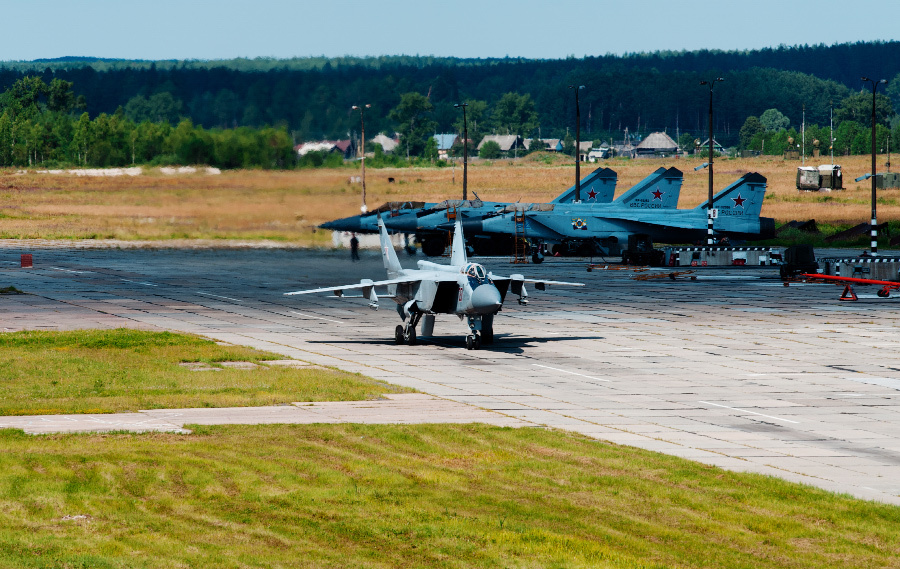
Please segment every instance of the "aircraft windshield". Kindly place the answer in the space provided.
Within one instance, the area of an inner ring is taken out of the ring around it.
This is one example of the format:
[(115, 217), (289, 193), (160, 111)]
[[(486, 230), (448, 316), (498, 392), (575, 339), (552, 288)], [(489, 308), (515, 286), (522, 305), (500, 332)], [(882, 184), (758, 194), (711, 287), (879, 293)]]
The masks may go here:
[(475, 263), (470, 263), (464, 267), (462, 271), (470, 277), (474, 278), (480, 281), (486, 278), (486, 273), (482, 265)]

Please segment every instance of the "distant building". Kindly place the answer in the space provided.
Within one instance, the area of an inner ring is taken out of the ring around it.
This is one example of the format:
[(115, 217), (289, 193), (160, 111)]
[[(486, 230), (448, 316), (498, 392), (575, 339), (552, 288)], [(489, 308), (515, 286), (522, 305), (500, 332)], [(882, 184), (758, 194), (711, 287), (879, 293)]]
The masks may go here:
[[(716, 153), (723, 154), (727, 154), (726, 149), (719, 143), (713, 139), (713, 148)], [(705, 139), (707, 140), (703, 141), (699, 148), (700, 152), (704, 152), (708, 149), (709, 145), (709, 139)]]
[[(546, 151), (555, 152), (561, 152), (563, 148), (562, 141), (559, 139), (547, 138), (545, 139), (539, 139), (544, 143)], [(531, 145), (534, 139), (523, 139), (523, 145), (526, 150), (531, 150)]]
[(592, 149), (593, 143), (592, 141), (588, 141), (584, 142), (579, 142), (579, 161), (583, 162), (588, 161), (588, 156)]
[(479, 152), (487, 141), (493, 141), (498, 144), (502, 152), (507, 153), (514, 151), (519, 148), (524, 148), (522, 140), (518, 135), (486, 135), (476, 148)]
[(666, 132), (653, 132), (640, 142), (635, 149), (636, 157), (665, 156), (672, 156), (678, 152), (678, 145)]
[(346, 159), (353, 157), (356, 147), (351, 139), (347, 139), (336, 141), (321, 141), (301, 143), (294, 148), (300, 158), (311, 152), (321, 152), (325, 153), (338, 152)]
[(449, 155), (450, 150), (458, 138), (458, 134), (436, 134), (432, 136), (437, 141), (438, 154), (440, 159), (447, 159)]
[(587, 161), (593, 163), (599, 160), (604, 160), (610, 158), (610, 148), (607, 146), (602, 148), (597, 149), (593, 149), (588, 153), (587, 157)]

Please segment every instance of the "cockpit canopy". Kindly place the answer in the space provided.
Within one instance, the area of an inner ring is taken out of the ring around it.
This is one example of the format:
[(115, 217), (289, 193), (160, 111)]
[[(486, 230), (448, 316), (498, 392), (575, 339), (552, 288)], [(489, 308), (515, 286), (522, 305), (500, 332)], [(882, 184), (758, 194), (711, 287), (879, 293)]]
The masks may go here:
[(483, 266), (477, 263), (470, 263), (462, 267), (461, 272), (472, 278), (474, 278), (480, 281), (484, 280), (487, 276)]

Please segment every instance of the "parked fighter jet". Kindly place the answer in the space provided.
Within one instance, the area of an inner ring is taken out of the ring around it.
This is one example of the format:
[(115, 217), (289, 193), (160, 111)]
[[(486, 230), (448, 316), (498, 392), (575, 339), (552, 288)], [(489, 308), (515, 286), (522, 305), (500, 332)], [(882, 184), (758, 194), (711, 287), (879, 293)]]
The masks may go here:
[[(416, 240), (422, 243), (423, 253), (429, 256), (442, 256), (447, 244), (447, 238), (457, 217), (477, 219), (485, 215), (490, 215), (508, 206), (510, 202), (486, 202), (476, 198), (475, 200), (448, 200), (438, 203), (412, 202), (389, 202), (367, 213), (331, 221), (318, 226), (324, 229), (362, 233), (378, 233), (377, 219), (381, 213), (388, 230), (416, 235)], [(586, 203), (604, 203), (612, 201), (615, 191), (617, 175), (613, 170), (601, 166), (581, 180), (581, 198)], [(490, 254), (503, 247), (495, 247), (496, 238), (471, 234), (469, 240), (475, 252), (481, 254)], [(572, 202), (575, 198), (574, 184), (550, 203)]]
[(528, 304), (525, 283), (534, 283), (538, 290), (544, 290), (547, 285), (584, 286), (580, 283), (527, 279), (518, 273), (504, 278), (486, 271), (482, 265), (467, 260), (461, 227), (458, 220), (454, 231), (450, 265), (438, 264), (423, 260), (418, 261), (418, 269), (403, 269), (390, 241), (384, 222), (378, 217), (383, 258), (388, 279), (379, 281), (364, 279), (357, 284), (291, 292), (285, 295), (296, 295), (330, 292), (340, 297), (348, 290), (360, 290), (372, 308), (378, 308), (379, 297), (374, 288), (386, 286), (389, 293), (382, 298), (392, 298), (396, 303), (397, 311), (405, 323), (395, 328), (395, 340), (397, 344), (406, 343), (413, 346), (416, 342), (416, 327), (423, 317), (422, 336), (432, 336), (435, 314), (453, 314), (466, 319), (470, 333), (466, 337), (466, 349), (477, 349), (483, 344), (493, 344), (493, 317), (500, 310), (508, 290), (517, 295), (519, 304)]
[[(705, 238), (707, 230), (707, 202), (689, 210), (665, 209), (663, 204), (667, 195), (659, 188), (650, 195), (629, 200), (626, 207), (576, 204), (567, 204), (524, 212), (524, 235), (532, 241), (554, 244), (562, 244), (581, 241), (594, 243), (602, 254), (613, 254), (619, 251), (619, 243), (627, 243), (629, 234), (646, 234), (657, 243), (689, 243)], [(774, 219), (759, 217), (766, 188), (766, 179), (758, 173), (748, 173), (714, 197), (713, 206), (719, 213), (714, 223), (715, 234), (740, 238), (767, 238), (774, 235)], [(506, 213), (485, 220), (477, 230), (484, 233), (515, 234), (517, 230), (514, 213)]]

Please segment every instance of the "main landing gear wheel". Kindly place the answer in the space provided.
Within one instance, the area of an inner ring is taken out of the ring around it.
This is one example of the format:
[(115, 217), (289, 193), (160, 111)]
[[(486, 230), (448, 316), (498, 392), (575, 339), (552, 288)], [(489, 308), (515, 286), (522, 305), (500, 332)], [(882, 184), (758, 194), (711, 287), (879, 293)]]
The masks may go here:
[(887, 289), (882, 289), (877, 292), (877, 296), (883, 298), (888, 298), (890, 295), (890, 291)]
[(481, 340), (480, 336), (476, 335), (466, 335), (466, 350), (478, 350), (481, 346)]
[(417, 340), (415, 327), (410, 327), (406, 336), (406, 340), (408, 345), (412, 346), (416, 344)]
[(397, 325), (395, 329), (395, 343), (399, 345), (404, 343), (404, 327), (401, 325)]

